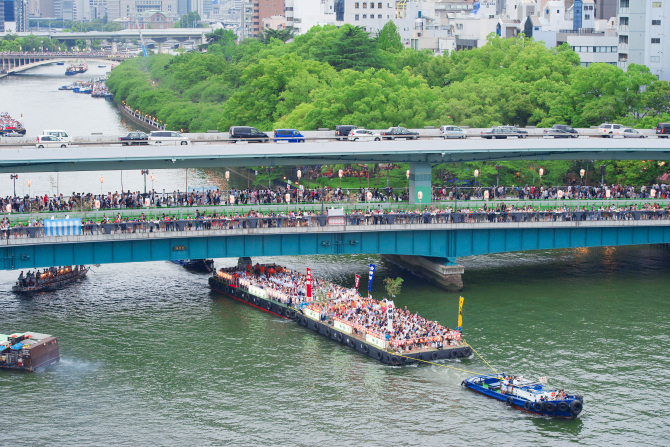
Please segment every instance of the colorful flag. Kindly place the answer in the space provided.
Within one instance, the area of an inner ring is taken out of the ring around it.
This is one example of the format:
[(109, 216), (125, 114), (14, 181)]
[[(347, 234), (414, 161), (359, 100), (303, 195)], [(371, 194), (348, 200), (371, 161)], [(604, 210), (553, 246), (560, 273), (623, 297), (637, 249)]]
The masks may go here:
[(462, 297), (460, 297), (459, 304), (458, 323), (458, 328), (461, 328), (462, 331), (462, 310), (464, 298)]
[(369, 275), (369, 282), (368, 291), (371, 292), (371, 285), (373, 280), (375, 269), (376, 268), (374, 264), (370, 264)]
[(308, 299), (308, 301), (311, 301), (312, 294), (311, 285), (311, 269), (307, 267), (306, 284), (306, 296)]
[(389, 332), (393, 332), (393, 327), (394, 307), (394, 303), (392, 300), (388, 300), (387, 303), (386, 311), (387, 317), (387, 328)]
[(358, 290), (360, 283), (360, 275), (355, 275), (355, 283), (354, 287), (357, 291)]

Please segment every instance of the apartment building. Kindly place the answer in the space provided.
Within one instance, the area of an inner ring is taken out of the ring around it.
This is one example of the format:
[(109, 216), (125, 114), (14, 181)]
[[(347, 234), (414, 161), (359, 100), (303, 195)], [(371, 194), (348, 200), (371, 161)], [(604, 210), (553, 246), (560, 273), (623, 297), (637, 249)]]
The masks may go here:
[(631, 63), (647, 65), (653, 74), (659, 79), (670, 80), (670, 55), (664, 56), (663, 47), (670, 43), (670, 32), (670, 0), (619, 0), (619, 7), (617, 12), (618, 28), (618, 48), (619, 52), (618, 67), (625, 69)]
[(263, 23), (265, 19), (269, 19), (274, 16), (283, 16), (285, 7), (284, 0), (253, 0), (252, 6), (251, 35), (256, 37), (263, 28)]

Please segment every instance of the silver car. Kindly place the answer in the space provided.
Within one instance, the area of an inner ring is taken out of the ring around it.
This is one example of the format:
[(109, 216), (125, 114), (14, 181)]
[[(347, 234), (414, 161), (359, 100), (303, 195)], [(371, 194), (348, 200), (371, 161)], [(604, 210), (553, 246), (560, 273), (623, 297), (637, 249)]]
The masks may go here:
[(440, 134), (444, 139), (451, 138), (456, 138), (463, 139), (467, 138), (467, 134), (464, 130), (457, 126), (451, 125), (444, 125), (440, 127)]
[(646, 136), (642, 134), (638, 131), (635, 129), (628, 127), (623, 129), (619, 129), (616, 133), (618, 135), (623, 135), (624, 138), (646, 138)]

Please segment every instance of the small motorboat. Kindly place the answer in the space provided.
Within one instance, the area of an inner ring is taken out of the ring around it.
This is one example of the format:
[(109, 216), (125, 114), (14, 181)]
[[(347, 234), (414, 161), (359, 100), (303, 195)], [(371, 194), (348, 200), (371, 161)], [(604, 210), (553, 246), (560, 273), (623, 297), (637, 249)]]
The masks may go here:
[(65, 63), (61, 61), (60, 62), (56, 62), (56, 65), (63, 66), (61, 65), (65, 65)]
[(514, 378), (497, 375), (480, 375), (471, 377), (463, 381), (462, 385), (472, 390), (503, 402), (510, 407), (532, 413), (556, 418), (571, 419), (576, 419), (583, 409), (583, 397), (579, 395), (568, 395), (561, 389), (549, 389), (546, 378), (541, 378), (537, 381), (527, 380), (522, 377)]
[(24, 277), (22, 271), (12, 291), (16, 293), (34, 293), (46, 291), (57, 290), (85, 277), (90, 268), (82, 265), (78, 266), (72, 266), (46, 269), (41, 272), (30, 272)]
[(213, 272), (214, 268), (213, 259), (197, 259), (195, 260), (172, 260), (171, 262), (178, 265), (181, 265), (185, 268), (191, 270), (207, 273)]
[(103, 65), (99, 65), (98, 68), (104, 68), (107, 66)]

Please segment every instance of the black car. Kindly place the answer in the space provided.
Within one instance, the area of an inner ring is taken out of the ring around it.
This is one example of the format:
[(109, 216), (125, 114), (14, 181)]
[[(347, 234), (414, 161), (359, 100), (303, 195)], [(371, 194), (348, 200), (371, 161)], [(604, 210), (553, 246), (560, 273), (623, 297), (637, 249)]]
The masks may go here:
[(229, 137), (231, 139), (244, 140), (248, 141), (263, 142), (270, 142), (270, 137), (266, 134), (253, 127), (243, 126), (234, 126), (230, 128)]
[(337, 140), (346, 140), (352, 130), (358, 129), (358, 126), (352, 125), (337, 125), (335, 129), (335, 135)]
[(670, 134), (670, 123), (659, 123), (656, 127), (656, 135), (658, 135), (658, 138), (667, 138)]
[(543, 136), (557, 138), (574, 138), (574, 136), (566, 131), (565, 130), (552, 128), (553, 129), (544, 129), (543, 132)]
[(383, 139), (395, 140), (396, 138), (415, 139), (419, 139), (419, 133), (411, 131), (403, 127), (392, 127), (383, 132), (382, 130), (381, 135)]
[(129, 132), (127, 135), (119, 137), (119, 141), (121, 141), (123, 145), (148, 145), (148, 135), (143, 132), (137, 131), (135, 132)]
[(552, 128), (553, 129), (557, 130), (561, 130), (571, 135), (572, 138), (576, 138), (579, 136), (579, 132), (575, 129), (572, 127), (568, 125), (558, 124), (554, 124)]

